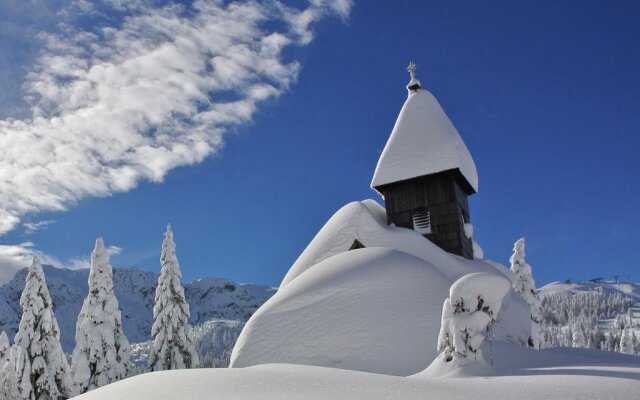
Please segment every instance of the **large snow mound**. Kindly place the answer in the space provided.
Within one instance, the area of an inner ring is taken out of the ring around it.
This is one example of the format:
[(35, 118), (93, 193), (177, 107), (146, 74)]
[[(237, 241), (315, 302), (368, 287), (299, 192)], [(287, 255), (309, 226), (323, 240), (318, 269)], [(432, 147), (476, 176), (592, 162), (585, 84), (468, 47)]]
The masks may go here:
[[(241, 367), (271, 363), (291, 363), (334, 367), (395, 375), (410, 375), (422, 370), (437, 356), (437, 343), (442, 306), (451, 285), (462, 276), (475, 272), (483, 272), (511, 278), (507, 269), (493, 262), (481, 260), (472, 261), (447, 253), (414, 231), (407, 229), (387, 226), (384, 220), (384, 210), (372, 200), (348, 204), (336, 213), (319, 232), (288, 272), (278, 292), (253, 315), (243, 330), (232, 353), (231, 367)], [(494, 327), (496, 338), (525, 342), (530, 332), (529, 305), (512, 290), (505, 299), (500, 317)], [(356, 238), (367, 248), (348, 251)]]
[(233, 351), (231, 367), (243, 367), (267, 362), (300, 363), (397, 375), (409, 375), (425, 368), (427, 360), (433, 359), (438, 333), (442, 299), (446, 297), (449, 284), (448, 279), (432, 266), (421, 259), (396, 250), (380, 248), (365, 248), (338, 255), (324, 261), (304, 274), (277, 293), (274, 298), (258, 311), (245, 327)]
[(208, 369), (167, 371), (144, 374), (118, 382), (77, 397), (78, 400), (187, 400), (230, 399), (293, 400), (338, 399), (342, 400), (419, 399), (459, 400), (480, 399), (510, 400), (515, 399), (578, 399), (582, 400), (609, 399), (636, 399), (640, 390), (640, 358), (612, 353), (573, 349), (554, 349), (539, 351), (515, 346), (497, 345), (495, 351), (494, 371), (499, 371), (502, 376), (461, 377), (454, 379), (436, 379), (430, 376), (435, 371), (429, 371), (413, 377), (398, 377), (328, 368), (286, 364), (266, 365), (240, 369)]
[(378, 162), (371, 185), (374, 188), (386, 184), (453, 169), (459, 169), (476, 192), (478, 191), (478, 177), (475, 164), (467, 148), (455, 127), (433, 95), (428, 90), (420, 89), (415, 92), (411, 91), (401, 110), (391, 134)]

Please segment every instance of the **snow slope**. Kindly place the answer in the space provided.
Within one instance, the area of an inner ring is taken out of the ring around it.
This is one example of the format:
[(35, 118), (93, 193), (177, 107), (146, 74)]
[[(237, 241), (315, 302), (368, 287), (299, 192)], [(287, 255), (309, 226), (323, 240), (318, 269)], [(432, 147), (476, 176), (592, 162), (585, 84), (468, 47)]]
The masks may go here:
[(606, 294), (610, 294), (619, 293), (623, 296), (633, 298), (636, 302), (640, 302), (640, 283), (621, 282), (617, 283), (612, 281), (602, 281), (598, 282), (572, 282), (568, 283), (564, 282), (554, 282), (544, 286), (540, 289), (541, 295), (556, 293), (568, 293), (572, 294), (584, 292), (600, 292)]
[(246, 326), (233, 352), (231, 366), (240, 367), (270, 362), (299, 363), (399, 375), (407, 375), (425, 368), (425, 359), (433, 359), (438, 334), (442, 300), (433, 304), (433, 300), (447, 297), (449, 281), (436, 269), (418, 258), (396, 250), (381, 248), (365, 248), (341, 254), (324, 261), (283, 288)]
[[(383, 208), (371, 200), (348, 204), (336, 213), (320, 231), (291, 268), (277, 293), (255, 313), (245, 326), (232, 352), (231, 367), (241, 367), (271, 363), (292, 363), (332, 367), (395, 375), (410, 375), (421, 371), (437, 354), (436, 349), (442, 306), (452, 283), (460, 277), (473, 272), (485, 272), (511, 278), (510, 272), (505, 268), (489, 261), (477, 260), (471, 261), (445, 252), (412, 230), (386, 226)], [(529, 307), (519, 295), (511, 291), (494, 329), (497, 338), (525, 342), (529, 334)], [(347, 251), (356, 238), (368, 248)]]
[[(206, 368), (212, 367), (219, 368), (226, 368), (229, 364), (230, 354), (245, 323), (241, 321), (233, 320), (211, 320), (200, 325), (194, 326), (192, 332), (196, 346), (196, 350), (200, 359), (200, 368)], [(152, 342), (151, 340), (146, 342), (136, 343), (132, 344), (132, 360), (140, 372), (146, 372), (148, 364), (148, 357)]]
[[(640, 284), (623, 282), (602, 281), (598, 282), (579, 282), (575, 283), (557, 282), (547, 285), (540, 290), (541, 314), (544, 325), (544, 337), (546, 346), (586, 347), (610, 351), (623, 351), (640, 355), (640, 346), (637, 342), (637, 337), (640, 337)], [(632, 335), (636, 336), (636, 344)]]
[(538, 351), (512, 345), (496, 345), (494, 376), (443, 378), (432, 377), (432, 370), (410, 377), (400, 377), (301, 365), (275, 364), (238, 369), (210, 369), (165, 371), (136, 376), (82, 395), (77, 400), (181, 400), (234, 399), (291, 400), (338, 399), (342, 400), (415, 399), (463, 400), (483, 399), (506, 400), (561, 399), (565, 400), (618, 399), (637, 399), (640, 392), (640, 358), (609, 353), (575, 349), (553, 349)]
[[(185, 285), (186, 296), (191, 308), (191, 324), (201, 324), (213, 319), (224, 319), (245, 321), (276, 291), (272, 287), (250, 284), (239, 284), (230, 280), (218, 278), (204, 278)], [(122, 313), (124, 331), (131, 343), (147, 341), (150, 337), (155, 290), (157, 284), (158, 274), (133, 268), (114, 269), (114, 288)], [(60, 269), (45, 265), (43, 268), (54, 306), (55, 314), (61, 330), (61, 342), (64, 350), (69, 353), (75, 345), (75, 327), (78, 314), (88, 290), (88, 270)], [(11, 281), (0, 287), (0, 331), (4, 329), (12, 340), (20, 319), (19, 299), (25, 283), (26, 269), (18, 272)]]

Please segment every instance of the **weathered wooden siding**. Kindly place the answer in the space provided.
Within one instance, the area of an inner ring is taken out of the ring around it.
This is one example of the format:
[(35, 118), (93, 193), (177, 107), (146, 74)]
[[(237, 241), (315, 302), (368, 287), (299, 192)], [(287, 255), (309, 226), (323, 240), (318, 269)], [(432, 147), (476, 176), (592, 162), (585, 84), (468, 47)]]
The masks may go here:
[(467, 197), (473, 191), (460, 172), (456, 169), (394, 183), (375, 188), (384, 195), (388, 223), (407, 228), (413, 229), (413, 211), (419, 207), (426, 207), (430, 211), (432, 232), (424, 236), (446, 251), (471, 259), (473, 258), (472, 241), (466, 237), (464, 230), (464, 222), (471, 222)]

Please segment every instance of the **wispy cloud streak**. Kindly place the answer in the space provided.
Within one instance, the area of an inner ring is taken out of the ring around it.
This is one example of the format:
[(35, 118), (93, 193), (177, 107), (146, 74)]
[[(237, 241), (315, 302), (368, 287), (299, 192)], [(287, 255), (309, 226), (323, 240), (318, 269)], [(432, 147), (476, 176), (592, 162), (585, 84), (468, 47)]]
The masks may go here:
[[(250, 122), (260, 103), (281, 95), (295, 82), (301, 66), (294, 60), (287, 60), (283, 53), (287, 48), (307, 45), (312, 38), (311, 24), (329, 15), (347, 18), (352, 4), (349, 0), (311, 0), (306, 9), (296, 10), (276, 1), (197, 1), (189, 6), (171, 4), (156, 9), (140, 1), (127, 8), (124, 2), (110, 1), (131, 14), (117, 24), (90, 31), (67, 27), (60, 33), (42, 35), (46, 48), (29, 71), (25, 85), (31, 118), (0, 120), (0, 235), (14, 229), (25, 214), (65, 209), (83, 198), (107, 196), (133, 189), (142, 179), (159, 183), (172, 168), (197, 163), (222, 149), (225, 132), (231, 127)], [(79, 1), (85, 13), (94, 12), (89, 2)]]

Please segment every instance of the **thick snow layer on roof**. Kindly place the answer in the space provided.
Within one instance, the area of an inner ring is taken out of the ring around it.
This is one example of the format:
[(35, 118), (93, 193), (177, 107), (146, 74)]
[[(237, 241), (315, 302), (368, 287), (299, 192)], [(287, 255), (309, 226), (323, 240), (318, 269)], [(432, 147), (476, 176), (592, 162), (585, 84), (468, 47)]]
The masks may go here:
[(497, 270), (509, 275), (500, 265), (489, 261), (472, 261), (447, 253), (413, 230), (386, 225), (386, 213), (383, 207), (373, 200), (368, 199), (361, 202), (353, 202), (346, 205), (336, 212), (322, 228), (292, 266), (281, 283), (280, 287), (284, 287), (291, 281), (308, 269), (331, 256), (347, 251), (356, 239), (367, 247), (384, 247), (396, 249), (430, 262), (442, 273), (453, 282), (464, 275), (473, 272), (493, 272)]
[[(484, 376), (446, 374), (443, 369), (432, 368), (424, 373), (411, 377), (400, 377), (301, 365), (275, 364), (239, 369), (206, 369), (163, 371), (139, 375), (78, 396), (77, 400), (212, 400), (216, 399), (275, 400), (338, 400), (426, 399), (453, 400), (486, 399), (504, 400), (521, 399), (533, 400), (554, 399), (636, 399), (640, 390), (640, 357), (583, 349), (552, 349), (539, 351), (497, 343), (494, 349), (494, 367), (486, 370)], [(434, 376), (458, 376), (454, 379), (438, 379)], [(449, 363), (443, 367), (454, 367)]]
[[(508, 277), (512, 274), (505, 268), (488, 260), (472, 261), (447, 253), (417, 233), (409, 229), (387, 226), (384, 220), (384, 210), (372, 200), (348, 204), (336, 213), (319, 232), (289, 271), (276, 295), (255, 313), (244, 328), (233, 351), (231, 367), (241, 367), (269, 363), (292, 363), (334, 367), (395, 375), (410, 375), (422, 370), (435, 358), (442, 306), (452, 283), (464, 275), (474, 272), (486, 272)], [(495, 326), (496, 338), (525, 342), (530, 332), (529, 305), (516, 293), (511, 290), (500, 314), (509, 318), (508, 329), (503, 329), (500, 318)], [(367, 248), (348, 251), (355, 239)]]
[(463, 175), (476, 192), (478, 191), (478, 177), (475, 164), (465, 144), (454, 126), (436, 99), (429, 91), (422, 89), (415, 91), (409, 91), (409, 96), (401, 110), (391, 134), (378, 162), (371, 185), (374, 188), (382, 185), (457, 168)]

